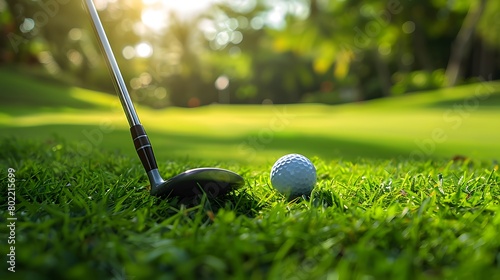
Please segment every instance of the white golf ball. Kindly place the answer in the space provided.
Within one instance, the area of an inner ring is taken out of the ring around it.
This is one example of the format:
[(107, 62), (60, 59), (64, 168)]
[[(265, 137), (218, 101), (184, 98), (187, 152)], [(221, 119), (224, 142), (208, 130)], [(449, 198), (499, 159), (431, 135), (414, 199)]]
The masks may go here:
[(281, 193), (290, 197), (296, 197), (304, 195), (309, 195), (313, 189), (316, 183), (316, 169), (310, 160), (305, 156), (298, 154), (288, 154), (278, 159), (273, 166), (270, 173), (270, 177), (272, 186)]

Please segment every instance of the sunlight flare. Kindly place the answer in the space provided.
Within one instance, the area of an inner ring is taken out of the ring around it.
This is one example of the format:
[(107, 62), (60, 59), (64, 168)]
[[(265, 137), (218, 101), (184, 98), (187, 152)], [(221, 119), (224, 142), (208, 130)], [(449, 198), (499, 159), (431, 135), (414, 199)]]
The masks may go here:
[(215, 0), (205, 0), (207, 1), (191, 0), (178, 1), (168, 0), (142, 0), (145, 7), (140, 18), (144, 24), (155, 31), (159, 31), (165, 28), (168, 24), (169, 14), (174, 13), (181, 17), (186, 18), (192, 17), (200, 13), (215, 2)]

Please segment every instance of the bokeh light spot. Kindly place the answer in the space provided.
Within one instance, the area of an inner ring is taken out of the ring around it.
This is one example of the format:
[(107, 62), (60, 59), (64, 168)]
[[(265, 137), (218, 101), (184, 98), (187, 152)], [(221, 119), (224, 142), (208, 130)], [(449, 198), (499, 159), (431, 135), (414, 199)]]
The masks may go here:
[(128, 60), (134, 58), (136, 53), (135, 50), (135, 48), (131, 46), (127, 46), (122, 50), (122, 54), (124, 58)]
[(222, 46), (226, 45), (229, 41), (230, 40), (230, 36), (227, 31), (222, 31), (217, 34), (216, 39), (217, 44)]
[(413, 33), (415, 30), (415, 23), (412, 21), (407, 21), (402, 25), (402, 29), (404, 33), (409, 34)]
[(217, 90), (225, 90), (229, 85), (229, 78), (227, 76), (223, 75), (222, 75), (218, 77), (215, 82), (215, 86)]
[(153, 50), (150, 44), (146, 42), (143, 42), (136, 45), (135, 50), (137, 56), (144, 58), (150, 57), (153, 53)]
[(152, 77), (149, 73), (145, 72), (143, 73), (141, 73), (139, 77), (140, 81), (143, 86), (145, 86), (149, 85), (152, 81)]
[(69, 60), (74, 64), (78, 66), (83, 62), (83, 57), (80, 52), (77, 51), (73, 49), (72, 49), (67, 52), (68, 61)]
[(154, 96), (159, 100), (165, 99), (167, 96), (167, 90), (163, 87), (159, 87), (154, 90)]
[(391, 45), (387, 43), (384, 43), (380, 44), (378, 48), (378, 52), (382, 55), (389, 55), (391, 53), (392, 49)]
[(73, 28), (69, 31), (68, 35), (71, 40), (77, 41), (81, 39), (83, 35), (82, 30), (79, 28)]
[(156, 31), (163, 30), (166, 26), (167, 19), (166, 16), (167, 15), (165, 11), (159, 10), (150, 9), (146, 9), (142, 12), (141, 17), (141, 19), (144, 24), (150, 28)]
[(250, 21), (250, 26), (255, 30), (259, 30), (263, 28), (264, 24), (264, 20), (259, 16), (252, 18), (251, 23)]
[(33, 19), (29, 18), (25, 18), (23, 22), (20, 26), (20, 31), (23, 33), (27, 33), (33, 30), (35, 26), (35, 23)]
[(231, 42), (234, 44), (238, 44), (242, 42), (243, 38), (243, 34), (241, 33), (242, 32), (236, 31), (231, 34)]

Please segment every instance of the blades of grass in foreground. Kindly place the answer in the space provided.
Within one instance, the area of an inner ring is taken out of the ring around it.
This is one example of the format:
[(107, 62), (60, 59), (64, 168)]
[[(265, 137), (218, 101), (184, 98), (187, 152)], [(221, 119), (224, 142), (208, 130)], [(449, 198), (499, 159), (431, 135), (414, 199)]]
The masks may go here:
[[(339, 160), (327, 163), (319, 158), (313, 160), (318, 172), (318, 184), (309, 200), (299, 199), (289, 202), (273, 190), (269, 182), (269, 166), (229, 166), (233, 170), (243, 175), (248, 183), (246, 187), (218, 200), (201, 199), (199, 205), (180, 205), (177, 199), (165, 200), (150, 196), (146, 187), (147, 179), (138, 161), (115, 153), (96, 151), (86, 157), (79, 156), (73, 145), (57, 138), (42, 143), (6, 139), (1, 142), (0, 163), (4, 170), (11, 167), (16, 169), (16, 278), (62, 279), (198, 279), (202, 278), (287, 279), (325, 279), (329, 278), (428, 279), (492, 279), (500, 277), (500, 178), (496, 166), (486, 162), (449, 162), (445, 161), (407, 162), (364, 160), (357, 162)], [(214, 163), (187, 161), (183, 162), (159, 162), (166, 173)], [(6, 193), (2, 192), (1, 218), (5, 225), (7, 214)], [(2, 226), (0, 240), (6, 240), (9, 232)], [(6, 269), (1, 269), (0, 278), (13, 277)], [(8, 180), (3, 170), (0, 176), (2, 184)]]

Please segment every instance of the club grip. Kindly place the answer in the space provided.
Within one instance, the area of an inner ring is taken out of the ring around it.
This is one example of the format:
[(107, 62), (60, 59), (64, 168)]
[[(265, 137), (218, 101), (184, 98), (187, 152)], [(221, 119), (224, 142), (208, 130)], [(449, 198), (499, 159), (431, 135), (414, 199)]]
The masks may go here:
[(131, 127), (130, 129), (135, 148), (144, 168), (148, 172), (154, 169), (157, 169), (157, 165), (156, 161), (151, 144), (143, 126), (139, 124)]

